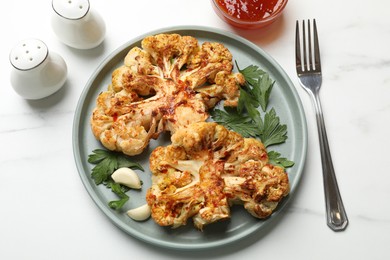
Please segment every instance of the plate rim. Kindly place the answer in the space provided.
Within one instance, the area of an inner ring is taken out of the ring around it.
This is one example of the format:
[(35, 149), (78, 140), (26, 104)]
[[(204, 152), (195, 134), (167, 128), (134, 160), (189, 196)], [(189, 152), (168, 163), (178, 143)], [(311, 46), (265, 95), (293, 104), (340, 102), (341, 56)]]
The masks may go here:
[(188, 245), (178, 244), (174, 242), (162, 241), (146, 235), (136, 230), (130, 232), (125, 224), (117, 218), (109, 217), (113, 213), (108, 210), (106, 205), (100, 200), (91, 186), (87, 185), (89, 175), (85, 174), (84, 169), (80, 160), (81, 156), (80, 150), (78, 145), (80, 141), (78, 130), (83, 108), (83, 104), (91, 88), (93, 83), (102, 70), (114, 57), (128, 48), (133, 44), (141, 40), (147, 36), (162, 33), (171, 33), (175, 31), (194, 31), (198, 32), (202, 31), (223, 36), (239, 42), (249, 47), (257, 52), (267, 60), (277, 71), (286, 82), (294, 97), (297, 107), (297, 113), (303, 124), (301, 128), (303, 139), (301, 140), (302, 146), (300, 161), (295, 161), (296, 171), (296, 180), (295, 185), (291, 187), (290, 194), (280, 204), (277, 211), (274, 212), (271, 217), (267, 219), (267, 223), (259, 227), (267, 226), (277, 218), (289, 203), (291, 199), (295, 194), (295, 191), (301, 180), (307, 156), (308, 137), (307, 128), (307, 122), (302, 103), (295, 86), (285, 71), (274, 58), (257, 45), (239, 35), (233, 33), (225, 30), (204, 26), (183, 25), (181, 26), (173, 26), (165, 27), (147, 32), (135, 37), (121, 45), (107, 55), (100, 63), (89, 78), (81, 93), (77, 103), (74, 115), (72, 130), (72, 145), (74, 158), (77, 170), (83, 184), (89, 195), (101, 211), (119, 228), (127, 234), (131, 236), (147, 243), (165, 248), (179, 250), (188, 250), (211, 249), (226, 245), (237, 241), (263, 228), (250, 229), (241, 233), (239, 237), (235, 236), (229, 238), (222, 241), (214, 241), (205, 243)]

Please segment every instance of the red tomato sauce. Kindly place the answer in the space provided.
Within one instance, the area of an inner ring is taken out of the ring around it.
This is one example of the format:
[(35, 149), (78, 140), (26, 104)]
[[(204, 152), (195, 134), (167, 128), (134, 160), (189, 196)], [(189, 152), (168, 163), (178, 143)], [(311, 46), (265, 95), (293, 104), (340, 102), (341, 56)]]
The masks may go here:
[(276, 12), (281, 5), (283, 1), (281, 0), (216, 0), (217, 4), (227, 13), (233, 17), (240, 20), (244, 21), (253, 22), (262, 20), (272, 15), (272, 13)]

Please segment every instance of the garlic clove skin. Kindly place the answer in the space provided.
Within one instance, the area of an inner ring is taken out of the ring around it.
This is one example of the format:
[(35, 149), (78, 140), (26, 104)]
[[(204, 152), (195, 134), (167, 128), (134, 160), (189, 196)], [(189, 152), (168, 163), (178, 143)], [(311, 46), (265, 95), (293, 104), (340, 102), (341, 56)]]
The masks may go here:
[(127, 215), (134, 220), (139, 221), (143, 221), (149, 218), (151, 214), (151, 210), (149, 205), (147, 204), (145, 204), (137, 208), (132, 209), (127, 211)]
[(131, 169), (126, 167), (122, 167), (122, 168), (117, 169), (111, 176), (113, 180), (117, 183), (121, 184), (133, 189), (141, 189), (141, 181), (138, 175)]

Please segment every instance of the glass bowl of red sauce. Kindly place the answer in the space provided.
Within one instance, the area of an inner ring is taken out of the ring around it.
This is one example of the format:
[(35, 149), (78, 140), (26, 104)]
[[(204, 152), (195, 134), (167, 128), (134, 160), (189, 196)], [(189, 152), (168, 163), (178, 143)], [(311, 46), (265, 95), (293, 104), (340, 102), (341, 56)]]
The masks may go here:
[(211, 0), (213, 8), (216, 13), (221, 19), (234, 26), (246, 29), (255, 29), (263, 27), (268, 25), (274, 22), (282, 13), (288, 1), (289, 0)]

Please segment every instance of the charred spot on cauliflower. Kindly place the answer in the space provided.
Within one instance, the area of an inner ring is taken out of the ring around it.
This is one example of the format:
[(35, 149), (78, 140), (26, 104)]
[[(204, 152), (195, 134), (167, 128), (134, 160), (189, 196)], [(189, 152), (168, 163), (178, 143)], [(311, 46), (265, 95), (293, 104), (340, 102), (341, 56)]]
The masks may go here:
[(258, 218), (265, 218), (271, 215), (280, 201), (290, 192), (288, 176), (283, 168), (269, 164), (266, 149), (260, 141), (252, 138), (244, 138), (240, 135), (212, 122), (198, 122), (177, 131), (171, 137), (172, 144), (164, 147), (157, 147), (150, 156), (150, 166), (152, 174), (152, 185), (146, 196), (147, 202), (151, 208), (151, 216), (159, 225), (177, 227), (186, 224), (188, 220), (192, 218), (194, 225), (201, 231), (205, 225), (230, 217), (230, 206), (235, 203), (242, 204), (251, 215)]
[(120, 151), (128, 155), (136, 155), (142, 153), (152, 137), (156, 139), (162, 131), (176, 132), (180, 127), (184, 127), (194, 122), (203, 122), (209, 117), (208, 110), (216, 105), (220, 101), (225, 99), (225, 106), (237, 106), (240, 85), (244, 84), (243, 76), (239, 73), (233, 73), (232, 55), (226, 47), (219, 43), (206, 42), (200, 45), (195, 37), (176, 34), (160, 34), (143, 38), (140, 47), (133, 47), (124, 58), (124, 64), (113, 71), (111, 83), (107, 90), (99, 94), (97, 101), (90, 120), (93, 134), (104, 146), (110, 150)]

